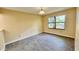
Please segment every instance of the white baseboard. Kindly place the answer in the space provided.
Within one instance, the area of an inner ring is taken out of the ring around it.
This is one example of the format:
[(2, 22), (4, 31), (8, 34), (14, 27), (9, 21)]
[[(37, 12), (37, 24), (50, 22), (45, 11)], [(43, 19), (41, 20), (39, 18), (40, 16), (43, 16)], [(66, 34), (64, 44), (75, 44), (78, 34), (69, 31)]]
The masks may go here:
[[(28, 38), (38, 34), (37, 35), (41, 33), (36, 33), (36, 34), (34, 34), (27, 37), (17, 38), (9, 42), (7, 42), (4, 44), (7, 45), (25, 39), (25, 38)], [(41, 32), (42, 33), (42, 32)]]
[(59, 34), (47, 32), (43, 32), (46, 33), (57, 35), (67, 37), (71, 38), (75, 38), (76, 37), (65, 35)]

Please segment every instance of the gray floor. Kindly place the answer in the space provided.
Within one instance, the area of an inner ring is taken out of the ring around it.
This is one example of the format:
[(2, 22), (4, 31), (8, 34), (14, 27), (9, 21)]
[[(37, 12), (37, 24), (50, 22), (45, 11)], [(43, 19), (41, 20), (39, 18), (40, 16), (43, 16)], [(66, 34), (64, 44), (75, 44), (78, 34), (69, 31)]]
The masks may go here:
[(35, 36), (33, 36), (29, 38), (27, 38), (23, 40), (18, 41), (14, 43), (7, 45), (6, 46), (6, 51), (74, 51), (74, 39), (63, 37), (49, 34), (43, 33), (40, 34)]

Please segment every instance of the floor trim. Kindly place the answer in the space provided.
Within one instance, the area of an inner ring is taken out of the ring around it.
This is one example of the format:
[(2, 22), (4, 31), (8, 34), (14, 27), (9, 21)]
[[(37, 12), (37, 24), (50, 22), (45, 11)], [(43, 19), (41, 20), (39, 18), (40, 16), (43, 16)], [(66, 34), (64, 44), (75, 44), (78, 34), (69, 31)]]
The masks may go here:
[[(40, 34), (40, 33), (35, 34), (28, 37), (19, 38), (9, 42), (6, 42), (5, 45), (7, 45), (25, 39), (25, 38), (28, 38)], [(41, 32), (42, 33), (42, 32)]]
[(65, 37), (74, 39), (76, 39), (71, 37), (59, 35), (58, 34), (54, 34), (46, 32), (42, 32), (44, 33), (51, 34), (51, 35), (55, 35), (63, 37)]
[[(36, 34), (35, 34), (28, 37), (19, 38), (9, 42), (5, 43), (5, 45), (6, 45), (19, 41), (24, 39), (27, 38), (40, 34), (40, 33)], [(49, 33), (45, 32), (41, 32), (41, 33), (45, 33), (53, 35), (61, 36), (56, 34)], [(68, 36), (62, 36), (62, 37), (66, 37)], [(68, 38), (72, 38), (70, 37), (68, 37)], [(72, 39), (74, 39), (73, 37)]]

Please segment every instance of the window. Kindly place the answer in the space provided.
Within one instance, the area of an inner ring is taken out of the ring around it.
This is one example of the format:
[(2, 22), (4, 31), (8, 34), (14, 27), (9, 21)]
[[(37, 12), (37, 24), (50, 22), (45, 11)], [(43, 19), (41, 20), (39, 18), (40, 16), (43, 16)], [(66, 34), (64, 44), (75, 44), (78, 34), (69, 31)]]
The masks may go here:
[(48, 19), (48, 28), (55, 28), (55, 20), (54, 16), (49, 18)]
[(56, 16), (56, 28), (59, 29), (64, 29), (65, 21), (65, 15), (61, 15), (63, 16)]
[(65, 15), (61, 15), (63, 16), (53, 16), (48, 18), (48, 28), (60, 29), (64, 29), (65, 27)]

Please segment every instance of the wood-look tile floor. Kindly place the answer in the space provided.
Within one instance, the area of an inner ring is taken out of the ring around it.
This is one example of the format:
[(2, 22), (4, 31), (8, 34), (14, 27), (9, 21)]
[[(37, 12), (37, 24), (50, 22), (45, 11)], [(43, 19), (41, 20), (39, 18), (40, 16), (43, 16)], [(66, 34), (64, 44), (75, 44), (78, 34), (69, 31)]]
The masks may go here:
[(6, 49), (4, 50), (9, 51), (74, 51), (74, 39), (70, 38), (63, 37), (55, 35), (48, 34), (44, 33), (41, 33), (41, 34), (33, 36), (32, 37), (21, 40), (14, 43), (13, 43), (6, 45)]

